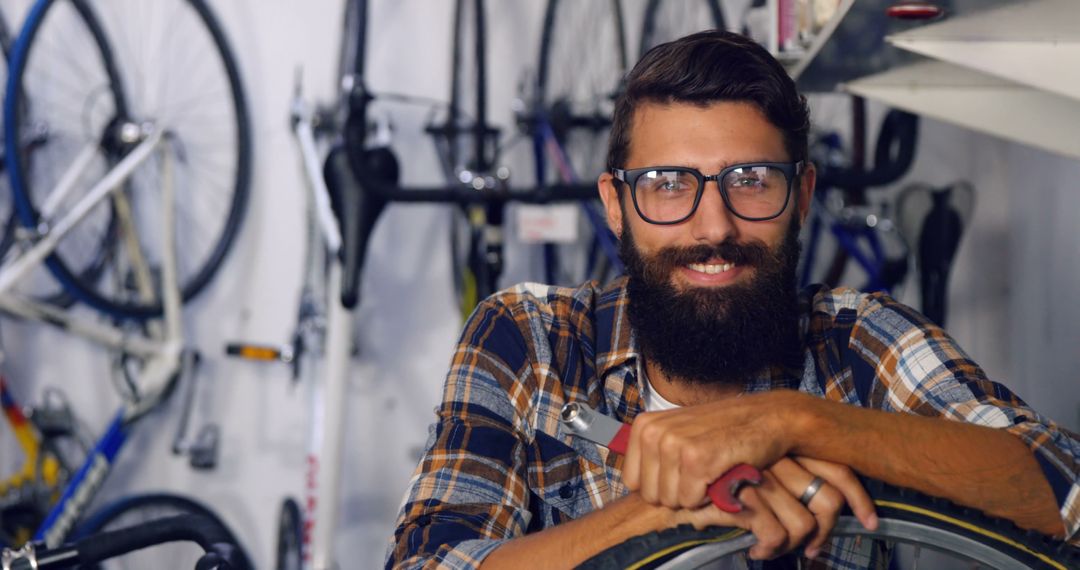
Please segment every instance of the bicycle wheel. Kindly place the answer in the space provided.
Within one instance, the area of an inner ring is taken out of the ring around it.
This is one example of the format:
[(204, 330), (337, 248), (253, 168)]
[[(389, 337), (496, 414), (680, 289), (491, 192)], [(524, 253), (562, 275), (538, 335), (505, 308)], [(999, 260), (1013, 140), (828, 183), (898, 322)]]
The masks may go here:
[[(99, 217), (97, 222), (90, 222), (96, 229), (90, 233), (93, 239), (86, 239), (77, 244), (66, 244), (65, 248), (73, 262), (71, 266), (86, 282), (94, 282), (103, 274), (105, 262), (105, 253), (115, 233), (111, 213), (106, 212)], [(70, 296), (44, 266), (32, 270), (25, 278), (15, 285), (15, 292), (51, 304), (68, 307), (76, 300)], [(0, 236), (0, 258), (5, 258), (22, 239), (19, 231), (25, 228), (19, 221), (14, 207), (9, 177), (4, 175), (0, 177), (0, 219), (7, 221)], [(93, 22), (85, 22), (80, 18), (72, 21), (74, 36), (80, 39), (81, 47), (85, 48), (88, 56), (101, 53), (102, 46), (93, 34)], [(13, 41), (5, 21), (0, 23), (0, 43), (4, 55), (2, 72), (0, 78), (6, 86), (8, 81), (7, 64), (13, 49)], [(31, 150), (36, 150), (45, 137), (44, 129), (39, 125), (34, 125), (26, 131), (19, 144)], [(18, 14), (25, 6), (8, 4), (7, 8)], [(4, 165), (0, 165), (0, 169), (6, 169), (6, 159)]]
[[(87, 518), (75, 528), (71, 538), (78, 539), (103, 531), (125, 528), (177, 514), (197, 514), (205, 516), (221, 527), (240, 552), (244, 569), (251, 568), (250, 559), (235, 536), (215, 513), (197, 501), (178, 495), (160, 493), (125, 497), (107, 505)], [(151, 568), (160, 569), (174, 568), (190, 570), (203, 553), (202, 547), (191, 543), (169, 543), (144, 551), (138, 551), (103, 562), (99, 567), (104, 570), (141, 569)]]
[(639, 56), (643, 56), (649, 50), (659, 44), (674, 40), (689, 34), (710, 28), (725, 29), (725, 23), (723, 13), (717, 0), (650, 0), (646, 7), (640, 44)]
[[(880, 523), (876, 531), (868, 531), (849, 513), (841, 516), (833, 532), (833, 537), (862, 537), (911, 547), (905, 554), (916, 558), (901, 561), (901, 568), (917, 567), (924, 549), (931, 551), (927, 556), (936, 559), (927, 567), (940, 568), (1051, 569), (1064, 570), (1080, 567), (1080, 549), (1030, 531), (1024, 531), (1007, 521), (992, 518), (973, 510), (911, 491), (868, 480), (863, 482), (875, 504)], [(746, 567), (745, 553), (754, 543), (754, 536), (743, 530), (730, 528), (710, 528), (699, 531), (688, 525), (639, 536), (611, 548), (586, 561), (578, 568), (592, 570), (614, 568), (642, 568), (673, 569), (709, 567), (726, 564), (723, 568)]]
[(303, 519), (299, 504), (291, 498), (283, 501), (279, 516), (275, 570), (300, 570), (303, 566)]
[[(238, 230), (246, 204), (250, 171), (250, 136), (245, 100), (234, 58), (222, 30), (203, 0), (162, 0), (149, 3), (139, 0), (39, 0), (30, 12), (13, 51), (5, 109), (7, 162), (20, 221), (32, 228), (63, 214), (110, 168), (147, 136), (147, 127), (168, 134), (163, 149), (171, 154), (175, 172), (171, 178), (182, 198), (175, 205), (178, 275), (185, 301), (204, 289), (221, 263)], [(113, 316), (143, 318), (161, 314), (159, 274), (164, 254), (162, 250), (161, 156), (157, 153), (142, 163), (112, 199), (100, 202), (87, 221), (80, 224), (47, 261), (48, 268), (75, 297)], [(118, 214), (118, 236), (102, 280), (90, 282), (73, 269), (88, 255), (77, 248), (96, 243), (111, 212)], [(58, 180), (75, 181), (67, 196), (54, 192)], [(14, 143), (33, 138), (33, 133), (42, 133), (36, 145)], [(80, 153), (89, 157), (85, 168), (77, 171)]]
[[(604, 169), (608, 132), (615, 98), (619, 91), (627, 63), (621, 4), (616, 0), (577, 0), (571, 1), (549, 0), (544, 17), (537, 81), (539, 105), (569, 160), (575, 178), (590, 180)], [(537, 165), (546, 181), (565, 180), (566, 176), (555, 164)]]
[[(13, 207), (10, 188), (6, 176), (0, 175), (0, 219), (4, 225), (3, 230), (0, 234), (0, 260), (6, 255), (15, 240), (15, 229), (18, 223)], [(0, 80), (5, 86), (8, 79), (7, 62), (10, 56), (11, 39), (8, 25), (2, 13), (0, 13), (0, 51), (2, 51), (2, 61), (0, 61)], [(0, 169), (5, 168), (0, 160)]]
[[(607, 145), (613, 109), (627, 65), (626, 41), (621, 3), (616, 0), (548, 0), (544, 17), (537, 77), (537, 103), (539, 114), (534, 130), (537, 181), (541, 185), (558, 182), (573, 184), (591, 181), (605, 169)], [(576, 285), (587, 279), (606, 280), (613, 272), (607, 269), (619, 265), (617, 259), (609, 260), (595, 244), (587, 243), (590, 237), (595, 240), (598, 233), (609, 231), (599, 215), (600, 224), (592, 223), (589, 212), (579, 216), (578, 243), (561, 245), (546, 244), (544, 248), (545, 280), (562, 285)], [(595, 205), (585, 205), (597, 212), (603, 212)]]

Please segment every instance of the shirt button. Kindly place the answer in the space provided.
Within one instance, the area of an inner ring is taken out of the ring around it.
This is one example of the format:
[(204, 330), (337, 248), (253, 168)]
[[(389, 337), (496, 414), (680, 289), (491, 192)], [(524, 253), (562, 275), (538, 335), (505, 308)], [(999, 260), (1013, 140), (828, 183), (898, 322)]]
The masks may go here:
[(571, 485), (567, 484), (559, 489), (559, 494), (561, 498), (565, 499), (569, 499), (573, 497), (575, 493), (574, 489)]

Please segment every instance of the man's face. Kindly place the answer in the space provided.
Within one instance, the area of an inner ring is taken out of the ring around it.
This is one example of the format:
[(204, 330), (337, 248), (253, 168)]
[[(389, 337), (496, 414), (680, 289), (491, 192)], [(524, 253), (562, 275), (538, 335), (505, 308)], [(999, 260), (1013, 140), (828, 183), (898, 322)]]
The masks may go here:
[[(629, 273), (630, 317), (646, 357), (671, 376), (698, 383), (735, 382), (787, 357), (797, 340), (794, 275), (798, 256), (797, 231), (806, 213), (813, 186), (812, 170), (796, 182), (797, 199), (793, 198), (778, 218), (755, 222), (740, 219), (726, 208), (715, 182), (707, 183), (695, 214), (685, 222), (667, 226), (649, 224), (636, 213), (625, 185), (621, 202), (609, 174), (601, 177), (600, 186), (611, 227), (622, 237), (621, 249)], [(655, 166), (688, 166), (710, 175), (739, 162), (789, 162), (782, 135), (753, 104), (722, 102), (703, 107), (684, 104), (645, 104), (635, 112), (627, 169)]]

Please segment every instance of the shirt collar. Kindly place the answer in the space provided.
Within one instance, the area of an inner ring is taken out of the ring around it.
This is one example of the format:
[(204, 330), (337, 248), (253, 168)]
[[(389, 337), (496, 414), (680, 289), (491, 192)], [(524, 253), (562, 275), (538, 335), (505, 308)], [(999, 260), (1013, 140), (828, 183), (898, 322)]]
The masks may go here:
[(628, 295), (626, 285), (628, 279), (624, 276), (615, 280), (601, 291), (596, 311), (596, 321), (597, 355), (596, 362), (598, 375), (602, 378), (614, 369), (629, 364), (634, 366), (639, 359), (639, 351), (636, 339), (631, 329), (627, 312)]

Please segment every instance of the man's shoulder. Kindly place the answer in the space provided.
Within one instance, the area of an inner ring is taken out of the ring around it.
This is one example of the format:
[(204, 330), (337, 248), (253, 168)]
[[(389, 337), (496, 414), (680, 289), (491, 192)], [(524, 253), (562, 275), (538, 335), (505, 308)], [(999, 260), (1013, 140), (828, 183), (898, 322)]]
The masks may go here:
[(572, 320), (591, 317), (598, 311), (616, 305), (623, 296), (623, 289), (618, 282), (604, 287), (594, 280), (575, 287), (558, 286), (534, 282), (520, 283), (497, 292), (486, 300), (483, 304), (505, 310), (518, 318), (538, 318), (545, 321)]
[(864, 292), (848, 287), (829, 288), (823, 285), (812, 285), (802, 290), (801, 299), (809, 313), (834, 317), (845, 309), (853, 310), (858, 317), (862, 318), (878, 312), (898, 312), (904, 314), (919, 314), (914, 309), (896, 300), (884, 292)]
[[(876, 344), (887, 346), (903, 342), (915, 341), (928, 335), (941, 336), (929, 331), (941, 329), (914, 308), (896, 300), (884, 292), (864, 292), (849, 288), (830, 288), (816, 284), (805, 289), (801, 298), (810, 320), (809, 325), (811, 331), (826, 332), (842, 322), (850, 323), (858, 335), (872, 335), (876, 340)], [(836, 319), (843, 312), (849, 316), (848, 320)]]

